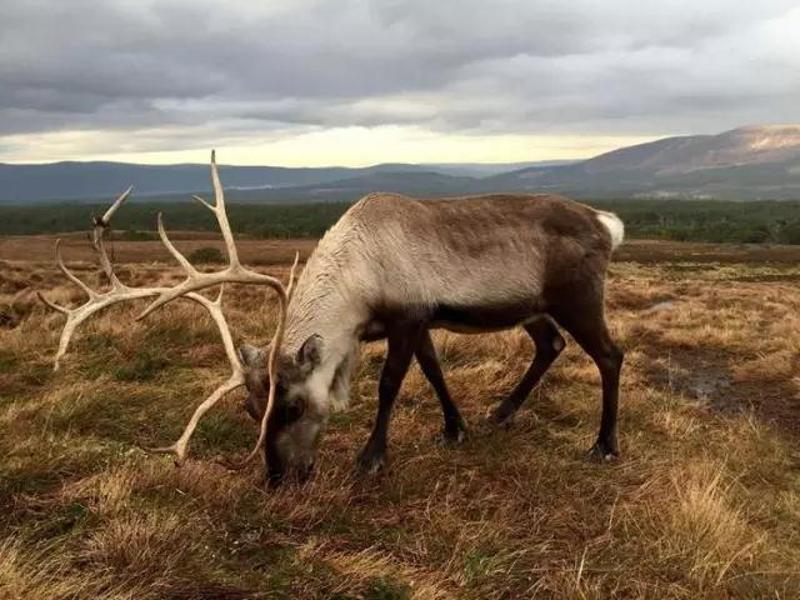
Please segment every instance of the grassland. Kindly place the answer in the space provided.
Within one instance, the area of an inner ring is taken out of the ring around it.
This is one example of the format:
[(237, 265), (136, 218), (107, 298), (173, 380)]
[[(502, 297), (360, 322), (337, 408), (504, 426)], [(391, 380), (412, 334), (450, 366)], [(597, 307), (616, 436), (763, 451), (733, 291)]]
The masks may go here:
[[(625, 245), (612, 266), (608, 286), (608, 312), (613, 331), (627, 352), (621, 391), (621, 461), (607, 465), (588, 464), (582, 456), (593, 440), (599, 415), (599, 379), (591, 362), (571, 343), (508, 430), (492, 430), (482, 422), (485, 411), (513, 388), (531, 358), (531, 343), (520, 331), (474, 337), (439, 332), (435, 337), (450, 387), (470, 426), (470, 437), (459, 447), (440, 447), (431, 442), (441, 425), (436, 398), (415, 366), (403, 387), (391, 427), (390, 471), (374, 478), (354, 478), (351, 463), (370, 430), (384, 346), (364, 346), (350, 410), (335, 415), (323, 444), (316, 477), (307, 484), (264, 490), (259, 468), (229, 474), (212, 459), (244, 453), (255, 439), (255, 426), (244, 414), (241, 395), (227, 400), (203, 422), (192, 444), (194, 460), (177, 469), (168, 458), (148, 456), (139, 446), (169, 443), (179, 434), (194, 405), (226, 375), (226, 361), (213, 324), (193, 305), (177, 303), (135, 325), (136, 305), (111, 309), (78, 334), (60, 372), (50, 367), (62, 318), (37, 305), (32, 290), (46, 290), (55, 301), (77, 303), (83, 299), (50, 264), (48, 238), (13, 238), (0, 245), (0, 598), (188, 599), (193, 598), (394, 598), (643, 597), (660, 598), (799, 597), (800, 591), (800, 271), (796, 249), (642, 243)], [(226, 295), (229, 316), (240, 338), (263, 343), (274, 325), (275, 304), (263, 290), (240, 288)], [(121, 276), (132, 283), (167, 281), (181, 276), (148, 241), (114, 245)], [(291, 242), (252, 242), (244, 257), (277, 256), (263, 261), (265, 272), (285, 275)], [(64, 250), (87, 280), (100, 282), (77, 237)], [(183, 247), (214, 242), (185, 239)]]

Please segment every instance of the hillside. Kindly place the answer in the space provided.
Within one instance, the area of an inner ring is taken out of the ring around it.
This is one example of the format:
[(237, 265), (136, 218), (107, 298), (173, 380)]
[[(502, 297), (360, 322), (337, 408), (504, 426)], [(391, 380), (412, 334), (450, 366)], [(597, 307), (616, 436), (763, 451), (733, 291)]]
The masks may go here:
[(547, 168), (532, 167), (496, 176), (488, 180), (495, 189), (522, 190), (554, 190), (584, 197), (595, 197), (607, 195), (747, 199), (774, 198), (779, 199), (800, 197), (800, 125), (744, 127), (719, 134), (672, 137), (616, 150), (579, 163)]
[[(170, 195), (210, 189), (208, 166), (203, 164), (150, 165), (108, 162), (61, 162), (41, 165), (22, 165), (0, 164), (0, 202), (24, 202), (79, 198), (92, 199), (102, 198), (115, 194), (131, 185), (135, 187), (137, 196)], [(350, 169), (341, 167), (321, 168), (290, 168), (266, 166), (224, 166), (226, 185), (232, 189), (243, 189), (300, 186), (315, 184), (381, 171), (383, 167), (379, 166), (368, 169)], [(399, 165), (386, 165), (386, 170), (397, 170)], [(414, 165), (404, 165), (403, 170), (413, 170)]]
[[(208, 164), (147, 165), (111, 162), (61, 162), (40, 165), (0, 164), (0, 203), (24, 203), (72, 199), (83, 201), (103, 199), (133, 185), (138, 197), (184, 198), (189, 193), (210, 190)], [(221, 166), (226, 187), (243, 201), (292, 197), (330, 187), (345, 189), (360, 180), (356, 187), (373, 191), (389, 176), (388, 184), (392, 185), (391, 177), (402, 173), (404, 177), (417, 176), (408, 191), (420, 190), (426, 194), (447, 187), (448, 182), (460, 190), (462, 178), (494, 175), (539, 163), (476, 164), (464, 163), (425, 165), (392, 163), (360, 168), (331, 167), (311, 168), (294, 168), (267, 166)], [(296, 188), (296, 193), (284, 193), (289, 188)], [(554, 165), (552, 160), (543, 164)], [(283, 190), (276, 193), (269, 190)]]
[[(389, 191), (425, 197), (470, 194), (494, 191), (551, 191), (588, 199), (638, 197), (705, 199), (710, 198), (744, 200), (800, 198), (800, 125), (748, 126), (719, 134), (671, 137), (644, 144), (621, 148), (584, 161), (555, 161), (509, 164), (384, 164), (363, 168), (328, 167), (322, 168), (291, 168), (267, 166), (222, 166), (221, 171), (232, 202), (275, 202), (352, 201), (372, 191)], [(104, 162), (79, 163), (70, 162), (41, 165), (0, 165), (0, 204), (65, 200), (84, 202), (107, 198), (134, 184), (137, 197), (160, 201), (183, 200), (189, 193), (209, 190), (208, 165), (144, 165)]]

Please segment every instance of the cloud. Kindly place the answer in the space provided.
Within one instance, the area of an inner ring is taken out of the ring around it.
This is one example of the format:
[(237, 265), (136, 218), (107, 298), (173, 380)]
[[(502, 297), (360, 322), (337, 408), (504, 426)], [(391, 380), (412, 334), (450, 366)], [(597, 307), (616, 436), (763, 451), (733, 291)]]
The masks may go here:
[(794, 32), (800, 30), (800, 12), (791, 2), (771, 1), (731, 8), (729, 2), (673, 0), (647, 4), (626, 0), (560, 2), (554, 1), (362, 1), (334, 0), (269, 2), (192, 0), (105, 0), (5, 0), (0, 28), (0, 159), (37, 155), (24, 139), (75, 139), (71, 154), (117, 152), (122, 139), (129, 153), (210, 146), (222, 140), (232, 143), (275, 140), (331, 129), (403, 127), (447, 136), (570, 135), (651, 135), (691, 132), (713, 132), (743, 124), (794, 120), (800, 92), (800, 43)]

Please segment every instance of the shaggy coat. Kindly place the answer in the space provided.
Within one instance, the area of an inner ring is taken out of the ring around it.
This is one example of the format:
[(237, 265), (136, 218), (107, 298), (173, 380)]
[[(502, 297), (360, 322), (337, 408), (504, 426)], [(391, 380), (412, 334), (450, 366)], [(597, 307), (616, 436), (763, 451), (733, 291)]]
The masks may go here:
[(288, 308), (285, 338), (281, 350), (285, 404), (303, 403), (297, 410), (279, 409), (275, 415), (301, 415), (293, 419), (276, 417), (269, 430), (270, 469), (282, 472), (289, 462), (310, 467), (317, 441), (331, 408), (345, 405), (359, 341), (388, 338), (389, 352), (379, 388), (380, 405), (374, 431), (359, 460), (362, 467), (371, 471), (383, 464), (390, 409), (412, 357), (416, 356), (443, 403), (446, 438), (460, 437), (464, 425), (447, 392), (427, 330), (434, 328), (473, 333), (523, 326), (537, 344), (537, 357), (510, 398), (495, 409), (493, 417), (498, 422), (509, 419), (565, 344), (554, 323), (563, 326), (596, 361), (603, 378), (603, 420), (594, 453), (605, 459), (617, 454), (616, 429), (617, 384), (622, 354), (609, 338), (603, 315), (604, 276), (612, 252), (623, 240), (623, 224), (616, 216), (555, 195), (499, 194), (426, 201), (388, 193), (374, 193), (355, 203), (323, 237), (302, 273)]

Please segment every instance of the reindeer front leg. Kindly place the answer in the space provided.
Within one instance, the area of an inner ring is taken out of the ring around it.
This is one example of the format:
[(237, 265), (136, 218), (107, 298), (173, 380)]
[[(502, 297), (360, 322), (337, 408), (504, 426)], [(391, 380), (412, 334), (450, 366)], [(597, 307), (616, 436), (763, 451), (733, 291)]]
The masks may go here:
[(421, 335), (426, 331), (423, 323), (415, 321), (414, 322), (396, 323), (387, 328), (388, 352), (379, 383), (379, 406), (373, 430), (367, 443), (357, 459), (357, 466), (359, 471), (372, 474), (381, 469), (385, 463), (388, 428), (392, 407), (408, 369)]

